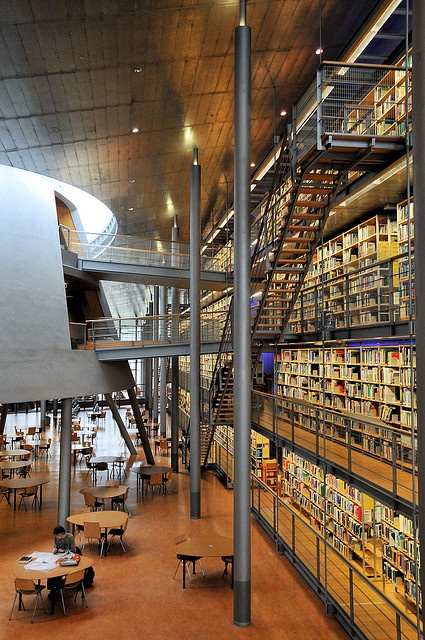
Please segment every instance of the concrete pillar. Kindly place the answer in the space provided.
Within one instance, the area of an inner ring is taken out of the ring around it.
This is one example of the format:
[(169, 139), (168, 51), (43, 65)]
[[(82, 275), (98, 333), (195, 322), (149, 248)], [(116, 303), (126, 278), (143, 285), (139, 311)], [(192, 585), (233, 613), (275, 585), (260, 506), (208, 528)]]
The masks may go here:
[(71, 469), (71, 442), (72, 420), (72, 398), (62, 399), (61, 408), (61, 424), (60, 447), (59, 479), (58, 494), (58, 513), (57, 524), (64, 526), (67, 531), (68, 528), (67, 518), (70, 514)]

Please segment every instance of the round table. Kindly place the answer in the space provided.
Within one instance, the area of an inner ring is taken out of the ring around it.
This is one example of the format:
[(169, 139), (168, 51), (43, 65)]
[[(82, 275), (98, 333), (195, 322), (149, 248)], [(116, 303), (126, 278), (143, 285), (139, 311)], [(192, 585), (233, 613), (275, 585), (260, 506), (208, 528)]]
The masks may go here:
[(165, 474), (172, 470), (172, 468), (164, 466), (156, 465), (141, 465), (135, 466), (135, 465), (131, 468), (131, 472), (138, 474), (137, 475), (137, 490), (141, 489), (140, 488), (140, 480), (142, 483), (142, 496), (144, 492), (144, 481), (149, 480), (152, 474), (156, 474), (158, 473)]
[(33, 486), (40, 486), (39, 503), (40, 510), (42, 506), (42, 490), (43, 484), (50, 482), (50, 479), (45, 477), (29, 477), (25, 478), (16, 478), (0, 480), (0, 486), (6, 488), (14, 490), (14, 496), (13, 507), (16, 511), (16, 495), (18, 489), (26, 489)]
[(90, 460), (90, 464), (96, 464), (102, 462), (109, 464), (107, 465), (112, 464), (112, 473), (111, 475), (113, 479), (115, 475), (115, 466), (118, 466), (118, 476), (121, 480), (121, 471), (126, 460), (125, 456), (117, 455), (101, 455), (99, 456), (93, 456)]
[[(77, 526), (83, 527), (85, 522), (97, 522), (107, 538), (108, 530), (123, 527), (126, 523), (129, 517), (127, 513), (123, 511), (102, 510), (100, 511), (86, 512), (73, 514), (67, 518), (68, 522), (73, 525), (73, 529)], [(104, 544), (105, 548), (104, 555), (107, 556), (107, 544)]]
[(9, 458), (11, 459), (23, 456), (24, 455), (29, 455), (30, 453), (31, 452), (25, 449), (21, 448), (20, 449), (16, 449), (6, 450), (0, 452), (0, 459)]
[(123, 496), (127, 490), (128, 486), (121, 485), (117, 486), (110, 486), (98, 485), (100, 486), (95, 486), (84, 488), (79, 491), (81, 494), (88, 493), (94, 496), (95, 499), (100, 500), (111, 499), (117, 497)]
[[(185, 588), (185, 582), (186, 562), (190, 561), (190, 558), (215, 557), (224, 557), (233, 559), (234, 552), (233, 549), (233, 539), (214, 534), (209, 535), (193, 536), (175, 545), (174, 550), (178, 558), (182, 560), (182, 587)], [(233, 583), (233, 575), (232, 577), (232, 585)]]
[(0, 470), (3, 471), (14, 471), (18, 469), (22, 469), (26, 467), (31, 467), (31, 463), (27, 460), (23, 461), (24, 460), (17, 460), (3, 461), (4, 460), (0, 461)]

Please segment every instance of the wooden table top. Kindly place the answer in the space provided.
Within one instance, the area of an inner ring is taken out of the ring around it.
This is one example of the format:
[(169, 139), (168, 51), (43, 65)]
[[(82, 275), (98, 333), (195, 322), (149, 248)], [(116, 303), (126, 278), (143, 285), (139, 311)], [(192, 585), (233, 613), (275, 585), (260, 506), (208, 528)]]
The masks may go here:
[(39, 581), (47, 581), (48, 578), (65, 576), (71, 573), (87, 568), (93, 564), (93, 560), (86, 556), (82, 556), (78, 564), (73, 566), (63, 566), (59, 564), (59, 558), (58, 561), (57, 568), (46, 571), (39, 570), (35, 571), (24, 568), (29, 565), (19, 564), (19, 560), (14, 563), (12, 567), (13, 575), (18, 578), (30, 579), (36, 582)]
[(21, 449), (17, 449), (5, 450), (0, 452), (0, 458), (8, 458), (6, 457), (12, 458), (19, 457), (23, 455), (27, 455), (30, 453), (28, 450), (20, 448)]
[(94, 463), (96, 464), (100, 462), (115, 463), (113, 462), (124, 463), (126, 460), (125, 456), (118, 455), (101, 455), (99, 456), (94, 456), (90, 459), (90, 463)]
[(233, 539), (214, 534), (211, 535), (193, 536), (180, 543), (176, 544), (173, 551), (178, 555), (202, 557), (210, 557), (233, 556)]
[(32, 477), (22, 478), (18, 478), (6, 479), (0, 480), (0, 486), (11, 489), (24, 489), (33, 486), (39, 486), (50, 482), (50, 479), (44, 476), (40, 477), (36, 477)]
[(3, 470), (11, 470), (23, 468), (27, 466), (31, 466), (31, 463), (27, 460), (14, 460), (6, 461), (2, 460), (4, 461), (0, 461), (0, 469)]
[(142, 476), (149, 477), (153, 474), (158, 473), (163, 473), (161, 474), (167, 473), (173, 469), (170, 467), (155, 465), (141, 465), (143, 466), (131, 467), (131, 471), (137, 474)]
[(88, 493), (92, 495), (98, 499), (109, 499), (120, 496), (124, 495), (128, 487), (124, 485), (114, 486), (108, 486), (100, 485), (98, 486), (93, 486), (84, 488), (79, 491), (81, 494)]
[(118, 510), (102, 510), (98, 511), (86, 512), (74, 514), (68, 517), (67, 521), (74, 525), (83, 526), (85, 522), (98, 522), (101, 528), (114, 528), (123, 526), (127, 521), (129, 516), (126, 512)]

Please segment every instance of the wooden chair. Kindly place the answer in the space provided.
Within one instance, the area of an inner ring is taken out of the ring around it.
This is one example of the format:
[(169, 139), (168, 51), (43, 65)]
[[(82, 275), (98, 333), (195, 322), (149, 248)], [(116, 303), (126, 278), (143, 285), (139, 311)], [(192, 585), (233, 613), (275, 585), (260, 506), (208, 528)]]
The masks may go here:
[(17, 469), (16, 474), (19, 477), (25, 478), (31, 476), (31, 464), (29, 464), (25, 466), (20, 468), (21, 469)]
[(150, 488), (153, 494), (155, 490), (155, 488), (158, 488), (158, 493), (161, 493), (163, 490), (163, 474), (161, 473), (152, 473), (147, 483), (148, 489)]
[(9, 618), (11, 620), (17, 596), (19, 596), (19, 608), (25, 610), (23, 599), (23, 595), (35, 595), (36, 597), (31, 622), (33, 623), (39, 599), (41, 601), (44, 613), (46, 613), (42, 592), (46, 587), (43, 585), (36, 585), (31, 579), (15, 578), (15, 594)]
[(27, 433), (27, 437), (32, 437), (33, 440), (37, 433), (36, 427), (28, 427)]
[(168, 455), (169, 444), (167, 440), (164, 438), (160, 438), (159, 447), (160, 445), (160, 454), (163, 455)]
[(94, 494), (83, 492), (83, 494), (85, 502), (85, 506), (89, 508), (92, 511), (96, 511), (104, 508), (104, 502), (102, 501), (97, 501), (93, 495)]
[(52, 438), (48, 438), (47, 442), (45, 443), (40, 443), (38, 447), (39, 454), (38, 454), (40, 458), (44, 453), (46, 455), (46, 459), (48, 459), (50, 455), (50, 448), (52, 440)]
[(37, 506), (38, 502), (38, 486), (30, 486), (25, 489), (19, 494), (21, 497), (18, 508), (19, 510), (23, 501), (25, 510), (27, 512), (26, 500), (32, 497), (32, 501), (31, 505), (33, 508)]
[[(80, 507), (82, 508), (78, 508), (74, 509), (74, 514), (89, 513), (92, 511), (89, 507)], [(81, 525), (75, 525), (75, 530), (79, 535), (79, 540), (81, 546), (82, 544), (82, 532), (84, 531), (84, 527)]]
[(82, 550), (84, 553), (85, 546), (85, 542), (88, 541), (91, 549), (91, 540), (97, 540), (97, 543), (100, 544), (100, 557), (102, 557), (105, 540), (105, 534), (102, 534), (100, 526), (98, 522), (87, 521), (83, 521), (84, 535)]
[(84, 584), (84, 568), (66, 575), (65, 579), (59, 589), (61, 597), (63, 610), (64, 615), (66, 616), (66, 611), (64, 597), (64, 591), (75, 590), (74, 602), (76, 602), (76, 598), (80, 590), (82, 593), (82, 598), (84, 601), (86, 609), (88, 606)]

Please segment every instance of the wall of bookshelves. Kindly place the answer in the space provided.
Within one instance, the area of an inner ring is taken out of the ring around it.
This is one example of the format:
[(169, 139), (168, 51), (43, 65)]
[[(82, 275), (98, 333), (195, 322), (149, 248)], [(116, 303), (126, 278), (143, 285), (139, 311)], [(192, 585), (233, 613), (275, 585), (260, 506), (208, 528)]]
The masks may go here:
[(380, 419), (401, 428), (411, 429), (413, 419), (416, 425), (414, 388), (415, 350), (408, 344), (378, 342), (374, 343), (354, 344), (347, 342), (345, 345), (303, 348), (285, 348), (277, 355), (275, 372), (277, 395), (298, 398), (314, 404)]
[(399, 252), (399, 244), (397, 218), (386, 215), (376, 215), (325, 243), (318, 248), (306, 278), (300, 297), (296, 304), (287, 329), (292, 333), (317, 331), (326, 320), (332, 317), (332, 328), (340, 328), (348, 326), (360, 326), (364, 324), (388, 323), (392, 320), (391, 311), (399, 302), (392, 293), (398, 288), (397, 274), (394, 272), (393, 259)]
[[(261, 480), (288, 505), (299, 513), (347, 562), (352, 563), (385, 591), (392, 590), (403, 597), (398, 602), (400, 606), (415, 605), (417, 596), (420, 606), (422, 602), (419, 568), (418, 531), (414, 532), (412, 519), (377, 501), (371, 496), (332, 473), (328, 473), (320, 466), (283, 447), (278, 452), (279, 465), (275, 460), (265, 460)], [(270, 478), (274, 470), (275, 478)]]

